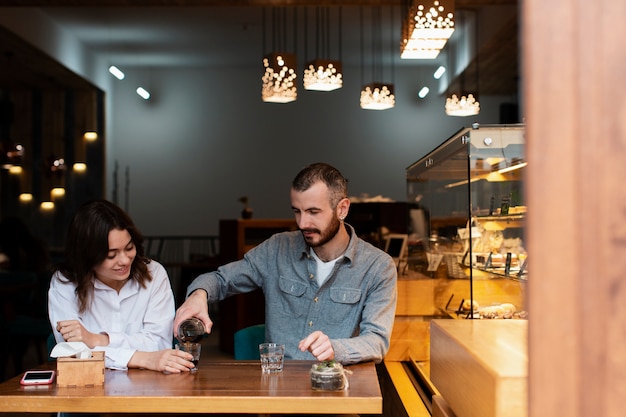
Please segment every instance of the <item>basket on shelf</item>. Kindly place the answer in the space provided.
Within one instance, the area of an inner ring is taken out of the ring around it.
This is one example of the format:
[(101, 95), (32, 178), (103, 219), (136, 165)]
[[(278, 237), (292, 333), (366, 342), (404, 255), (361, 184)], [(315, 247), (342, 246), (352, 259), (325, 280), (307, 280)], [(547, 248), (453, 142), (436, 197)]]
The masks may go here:
[(447, 274), (448, 278), (457, 279), (467, 279), (470, 277), (466, 272), (466, 268), (462, 264), (463, 253), (448, 253), (444, 255), (444, 260), (447, 270)]

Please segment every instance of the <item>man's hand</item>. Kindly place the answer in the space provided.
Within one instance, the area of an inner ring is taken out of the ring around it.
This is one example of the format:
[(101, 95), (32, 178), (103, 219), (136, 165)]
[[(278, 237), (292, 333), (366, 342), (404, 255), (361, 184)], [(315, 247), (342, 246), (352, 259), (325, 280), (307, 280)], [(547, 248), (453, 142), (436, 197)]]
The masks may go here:
[(182, 305), (178, 309), (175, 316), (173, 328), (175, 338), (177, 335), (178, 328), (181, 322), (188, 318), (195, 317), (201, 320), (204, 325), (206, 333), (211, 333), (212, 326), (213, 324), (208, 314), (207, 292), (201, 289), (198, 289), (191, 293)]
[(329, 361), (334, 359), (334, 350), (330, 341), (329, 337), (320, 331), (315, 331), (299, 342), (298, 348), (303, 352), (308, 350), (318, 361)]

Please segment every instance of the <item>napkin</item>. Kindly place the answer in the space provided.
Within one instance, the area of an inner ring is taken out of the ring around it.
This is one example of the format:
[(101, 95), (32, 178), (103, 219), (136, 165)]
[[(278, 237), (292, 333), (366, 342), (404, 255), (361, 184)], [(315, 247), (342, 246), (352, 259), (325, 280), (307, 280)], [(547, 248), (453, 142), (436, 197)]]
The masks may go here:
[(90, 349), (85, 343), (81, 342), (62, 342), (55, 345), (50, 354), (50, 356), (54, 358), (61, 357), (70, 357), (74, 356), (79, 359), (86, 359), (91, 358), (92, 354)]

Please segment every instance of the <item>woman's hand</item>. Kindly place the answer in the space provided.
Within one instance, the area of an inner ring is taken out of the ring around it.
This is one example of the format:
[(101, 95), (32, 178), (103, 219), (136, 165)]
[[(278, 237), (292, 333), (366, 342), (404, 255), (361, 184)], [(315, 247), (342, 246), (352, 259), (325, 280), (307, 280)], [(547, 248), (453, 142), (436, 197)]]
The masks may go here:
[(82, 324), (79, 320), (66, 320), (57, 322), (56, 330), (62, 335), (65, 341), (70, 342), (82, 342), (92, 349), (96, 346), (107, 346), (109, 343), (108, 335), (89, 332)]
[(191, 354), (183, 351), (172, 349), (168, 349), (152, 352), (148, 352), (136, 351), (131, 358), (128, 364), (128, 368), (140, 368), (163, 372), (174, 373), (188, 372), (195, 366), (191, 360), (193, 359)]

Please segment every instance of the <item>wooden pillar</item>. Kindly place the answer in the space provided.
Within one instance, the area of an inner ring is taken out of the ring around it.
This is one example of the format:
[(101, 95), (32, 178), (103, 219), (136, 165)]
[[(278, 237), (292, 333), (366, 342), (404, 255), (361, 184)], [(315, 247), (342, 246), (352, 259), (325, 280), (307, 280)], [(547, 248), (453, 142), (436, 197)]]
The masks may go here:
[(531, 275), (528, 286), (529, 325), (529, 416), (623, 416), (626, 390), (626, 282), (626, 187), (622, 182), (626, 177), (626, 75), (626, 49), (624, 45), (626, 5), (623, 1), (576, 2), (564, 0), (528, 0), (520, 2), (522, 13), (522, 53), (524, 89), (524, 110), (527, 133), (529, 172), (526, 191), (529, 209), (528, 235)]

